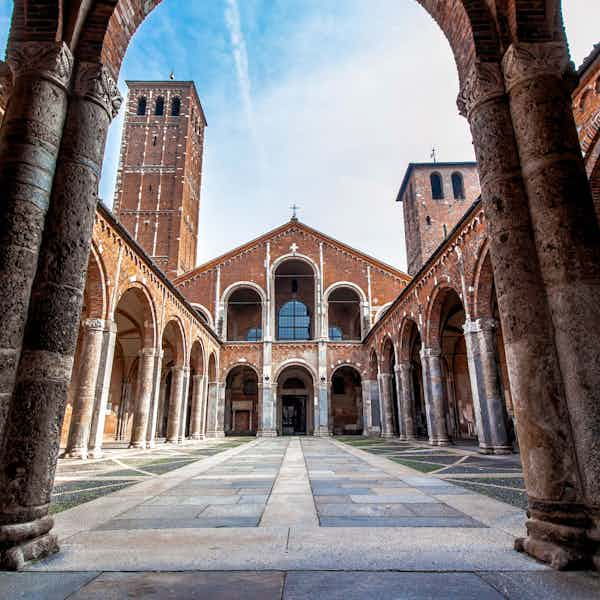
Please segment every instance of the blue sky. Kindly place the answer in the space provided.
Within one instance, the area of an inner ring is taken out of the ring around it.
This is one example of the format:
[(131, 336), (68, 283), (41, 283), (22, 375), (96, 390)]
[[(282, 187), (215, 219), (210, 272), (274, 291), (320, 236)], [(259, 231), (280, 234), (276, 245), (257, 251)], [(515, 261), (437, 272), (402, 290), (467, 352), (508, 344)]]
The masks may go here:
[[(119, 81), (122, 92), (126, 93), (125, 79), (167, 79), (172, 69), (177, 79), (194, 79), (208, 119), (200, 222), (199, 263), (204, 261), (289, 220), (291, 203), (301, 205), (300, 218), (307, 224), (399, 267), (406, 266), (401, 206), (393, 201), (408, 161), (427, 161), (435, 144), (439, 160), (472, 160), (473, 152), (468, 125), (456, 111), (457, 77), (449, 47), (439, 28), (416, 2), (401, 0), (164, 0), (139, 29), (128, 49)], [(599, 37), (600, 3), (583, 0), (563, 0), (566, 25), (574, 61), (579, 64)], [(112, 206), (123, 114), (111, 126), (100, 194)], [(0, 44), (5, 47), (12, 1), (0, 0)]]

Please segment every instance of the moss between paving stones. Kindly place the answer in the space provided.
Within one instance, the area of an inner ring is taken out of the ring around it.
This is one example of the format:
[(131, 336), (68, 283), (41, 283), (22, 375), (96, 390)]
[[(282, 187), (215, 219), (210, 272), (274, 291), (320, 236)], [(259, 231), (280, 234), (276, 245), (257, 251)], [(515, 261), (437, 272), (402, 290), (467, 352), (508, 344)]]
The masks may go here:
[(427, 473), (437, 470), (443, 467), (444, 465), (429, 463), (422, 461), (413, 461), (399, 458), (395, 457), (389, 457), (389, 459), (395, 462), (422, 472)]
[[(112, 481), (87, 480), (85, 481), (71, 482), (55, 486), (51, 501), (50, 514), (55, 514), (95, 499), (102, 496), (112, 493), (130, 486), (138, 482), (134, 480), (130, 481)], [(54, 495), (62, 491), (68, 492), (60, 495)], [(92, 488), (102, 487), (102, 489), (94, 489)]]

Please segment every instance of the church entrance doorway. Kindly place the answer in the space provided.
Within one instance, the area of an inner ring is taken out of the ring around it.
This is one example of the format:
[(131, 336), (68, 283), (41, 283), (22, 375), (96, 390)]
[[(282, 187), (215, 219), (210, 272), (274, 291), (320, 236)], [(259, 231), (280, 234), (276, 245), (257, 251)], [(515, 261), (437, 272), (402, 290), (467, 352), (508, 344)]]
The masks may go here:
[(313, 377), (307, 369), (301, 366), (289, 366), (282, 371), (278, 378), (277, 389), (278, 406), (277, 411), (278, 435), (309, 435), (313, 433), (313, 412), (311, 399), (314, 395)]

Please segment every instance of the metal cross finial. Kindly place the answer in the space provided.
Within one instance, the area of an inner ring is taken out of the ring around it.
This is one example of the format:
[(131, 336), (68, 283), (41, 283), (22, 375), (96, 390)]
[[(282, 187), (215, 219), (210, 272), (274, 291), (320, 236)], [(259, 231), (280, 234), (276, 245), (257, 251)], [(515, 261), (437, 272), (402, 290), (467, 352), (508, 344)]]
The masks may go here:
[(172, 82), (175, 78), (174, 71), (171, 71), (169, 78)]
[(297, 216), (297, 212), (300, 208), (298, 205), (294, 204), (289, 208), (292, 210), (292, 215), (291, 219), (292, 221), (296, 221), (298, 220)]
[(437, 163), (437, 154), (435, 146), (432, 149), (431, 154), (432, 155), (430, 155), (433, 160), (434, 163)]

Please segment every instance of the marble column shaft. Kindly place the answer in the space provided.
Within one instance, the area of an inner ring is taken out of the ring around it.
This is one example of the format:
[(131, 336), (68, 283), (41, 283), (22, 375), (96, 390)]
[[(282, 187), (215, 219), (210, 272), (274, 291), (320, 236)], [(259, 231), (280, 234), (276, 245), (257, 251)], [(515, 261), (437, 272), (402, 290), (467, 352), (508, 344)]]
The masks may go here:
[(391, 381), (392, 375), (388, 373), (378, 372), (378, 378), (380, 401), (382, 415), (381, 416), (382, 429), (381, 431), (382, 437), (394, 437), (393, 422), (393, 413), (391, 387)]
[(501, 388), (495, 348), (494, 331), (496, 325), (493, 319), (480, 318), (474, 321), (467, 321), (463, 327), (467, 351), (468, 366), (476, 423), (479, 447), (482, 452), (494, 454), (506, 454), (512, 452), (512, 446), (509, 442), (506, 424), (506, 412)]
[(396, 368), (397, 378), (399, 381), (398, 386), (400, 401), (400, 410), (401, 420), (403, 424), (402, 430), (405, 439), (412, 440), (415, 438), (415, 419), (414, 408), (415, 404), (412, 377), (412, 368), (410, 362), (404, 361), (398, 364)]
[(600, 540), (600, 230), (582, 155), (572, 108), (572, 92), (578, 79), (570, 61), (566, 42), (512, 44), (508, 49), (502, 63), (520, 160), (523, 172), (538, 259), (554, 328), (554, 339), (560, 367), (584, 497), (587, 504), (597, 512), (597, 535)]
[(180, 417), (180, 423), (178, 437), (178, 443), (182, 443), (185, 439), (185, 433), (187, 426), (187, 410), (189, 399), (190, 377), (190, 368), (185, 366), (184, 371), (184, 381), (182, 399), (182, 407)]
[(132, 436), (130, 446), (138, 448), (145, 448), (147, 445), (147, 436), (149, 424), (151, 420), (150, 414), (154, 385), (156, 348), (143, 348), (139, 354), (138, 383), (138, 391), (135, 403), (135, 409)]
[(204, 438), (202, 428), (203, 405), (205, 401), (205, 379), (203, 375), (192, 375), (192, 403), (191, 426), (191, 431), (190, 431), (192, 439), (197, 440)]
[(82, 350), (79, 371), (73, 397), (73, 407), (66, 450), (67, 457), (87, 459), (93, 413), (95, 404), (97, 385), (97, 381), (102, 353), (105, 327), (103, 321), (99, 319), (88, 319), (82, 323), (83, 333), (81, 337)]
[(171, 394), (167, 424), (167, 437), (166, 441), (169, 443), (178, 443), (179, 439), (179, 432), (181, 416), (185, 379), (184, 367), (172, 367)]
[[(392, 385), (395, 385), (397, 406), (396, 408), (398, 417), (398, 431), (400, 439), (405, 440), (406, 436), (403, 406), (403, 392), (400, 365), (394, 365), (394, 377), (392, 381)], [(393, 393), (392, 395), (392, 401), (393, 399)]]
[[(19, 568), (28, 557), (45, 555), (57, 548), (56, 540), (48, 531), (53, 526), (47, 515), (60, 441), (60, 435), (75, 351), (97, 200), (97, 192), (107, 130), (121, 101), (115, 83), (102, 65), (79, 63), (65, 122), (48, 211), (46, 216), (36, 273), (32, 288), (20, 359), (0, 452), (0, 490), (12, 490), (9, 504), (0, 500), (0, 538), (6, 535), (2, 526), (19, 523), (19, 535), (9, 538), (18, 541), (9, 552), (2, 551), (0, 561), (10, 568)], [(45, 101), (63, 111), (62, 96), (54, 87)], [(12, 264), (13, 268), (22, 275), (29, 267)], [(39, 220), (31, 224), (33, 236), (39, 227)], [(28, 229), (26, 217), (19, 226), (23, 232)], [(52, 164), (41, 181), (55, 168)], [(44, 523), (44, 532), (40, 534), (40, 521)], [(22, 465), (15, 472), (14, 464)]]
[(10, 44), (7, 53), (7, 61), (13, 76), (12, 91), (0, 130), (0, 189), (2, 193), (2, 218), (0, 222), (0, 289), (5, 291), (0, 296), (0, 412), (0, 441), (2, 439), (14, 387), (27, 318), (32, 286), (36, 272), (46, 213), (48, 208), (67, 110), (68, 97), (67, 93), (72, 73), (73, 58), (67, 46), (62, 43), (27, 42), (19, 44)]
[(147, 445), (150, 448), (155, 447), (155, 443), (158, 417), (161, 400), (161, 389), (162, 367), (164, 353), (162, 349), (155, 351), (155, 362), (152, 395), (149, 424), (146, 435)]
[(262, 421), (261, 436), (266, 437), (272, 437), (277, 436), (277, 428), (274, 393), (275, 395), (275, 387), (273, 384), (265, 382), (266, 383), (259, 383), (259, 401), (262, 401)]
[(448, 435), (445, 410), (445, 398), (444, 385), (441, 362), (441, 353), (439, 349), (423, 347), (421, 351), (421, 358), (423, 366), (423, 383), (425, 392), (426, 406), (429, 434), (429, 439), (431, 444), (441, 446), (448, 445), (450, 441)]
[[(464, 80), (458, 102), (460, 111), (469, 118), (480, 175), (483, 208), (488, 226), (488, 238), (508, 367), (511, 374), (511, 394), (514, 402), (525, 483), (530, 506), (535, 508), (527, 525), (530, 534), (527, 540), (517, 540), (521, 547), (526, 543), (528, 552), (545, 561), (564, 566), (576, 563), (579, 554), (577, 538), (583, 540), (586, 531), (579, 526), (584, 516), (579, 471), (575, 457), (574, 442), (554, 339), (551, 315), (534, 240), (533, 229), (509, 104), (500, 64), (476, 62)], [(564, 537), (564, 526), (571, 527), (568, 539)]]

